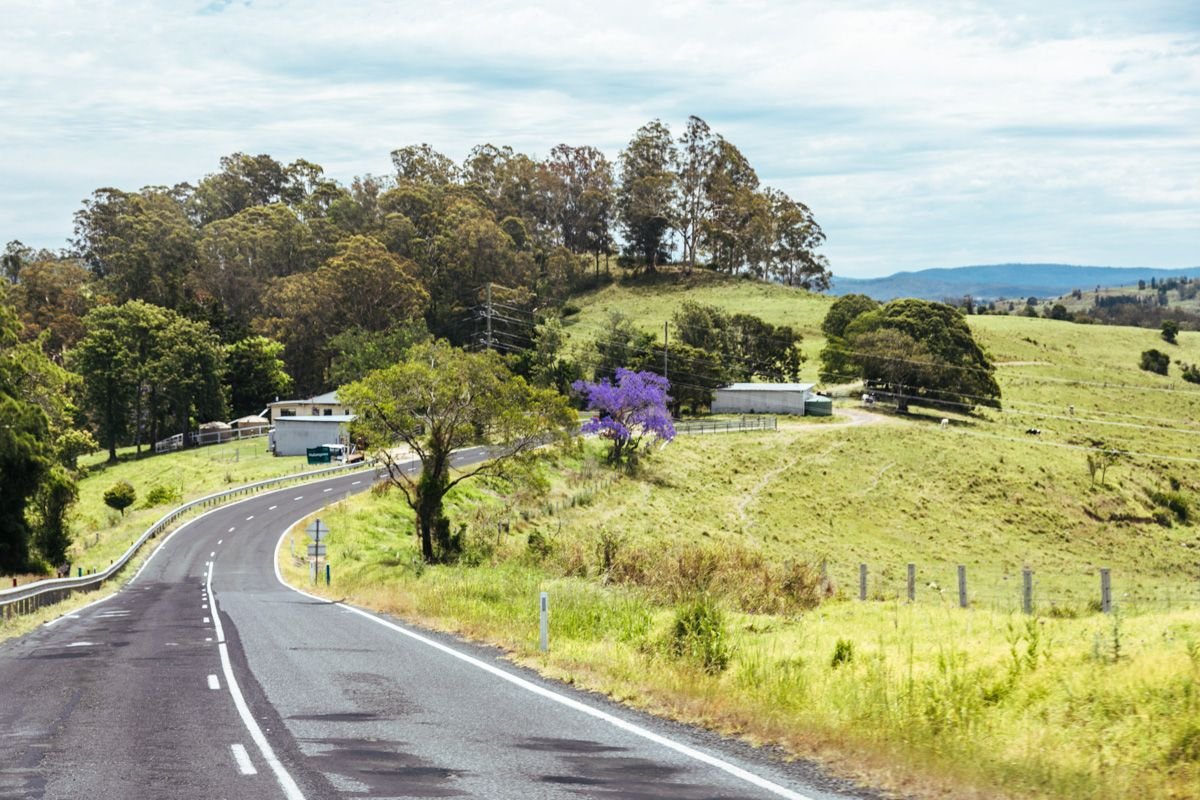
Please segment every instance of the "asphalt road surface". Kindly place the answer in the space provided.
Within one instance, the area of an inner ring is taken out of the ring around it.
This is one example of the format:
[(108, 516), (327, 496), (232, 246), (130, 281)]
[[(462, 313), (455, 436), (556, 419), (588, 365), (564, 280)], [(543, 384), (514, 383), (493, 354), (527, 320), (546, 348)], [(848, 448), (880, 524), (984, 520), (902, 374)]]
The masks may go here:
[(326, 602), (285, 587), (276, 575), (274, 553), (282, 533), (296, 520), (372, 482), (369, 471), (263, 494), (210, 512), (177, 530), (121, 592), (17, 639), (0, 643), (0, 798), (205, 798), (514, 798), (666, 798), (674, 800), (864, 797), (802, 765), (786, 764), (702, 731), (639, 714), (512, 666), (495, 651), (424, 632), (344, 605)]

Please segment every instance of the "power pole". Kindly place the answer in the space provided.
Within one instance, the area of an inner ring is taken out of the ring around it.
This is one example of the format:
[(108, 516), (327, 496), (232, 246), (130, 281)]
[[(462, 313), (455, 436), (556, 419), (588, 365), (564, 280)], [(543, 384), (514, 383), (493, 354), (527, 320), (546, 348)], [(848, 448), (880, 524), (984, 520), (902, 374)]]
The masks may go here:
[(486, 334), (485, 345), (490, 351), (493, 347), (493, 340), (492, 317), (493, 313), (492, 294), (492, 284), (489, 282), (486, 287)]

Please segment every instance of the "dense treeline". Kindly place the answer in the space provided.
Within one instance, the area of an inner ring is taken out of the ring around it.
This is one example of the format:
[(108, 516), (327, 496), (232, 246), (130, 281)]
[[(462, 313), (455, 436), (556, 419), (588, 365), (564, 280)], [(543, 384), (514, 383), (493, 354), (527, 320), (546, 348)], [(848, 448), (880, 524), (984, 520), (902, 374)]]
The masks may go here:
[[(638, 358), (657, 363), (657, 354), (640, 338), (628, 353), (603, 340), (590, 357), (564, 361), (558, 312), (569, 293), (607, 278), (613, 257), (625, 270), (654, 271), (671, 262), (683, 270), (710, 269), (812, 288), (828, 286), (828, 263), (817, 251), (825, 238), (808, 207), (763, 184), (741, 151), (694, 116), (677, 137), (657, 119), (638, 129), (614, 163), (596, 147), (557, 145), (542, 159), (489, 144), (474, 147), (460, 165), (424, 143), (392, 151), (392, 174), (360, 176), (344, 186), (311, 161), (279, 162), (270, 156), (236, 153), (220, 160), (219, 170), (189, 184), (94, 190), (74, 216), (74, 237), (62, 252), (34, 251), (13, 240), (0, 257), (6, 287), (4, 347), (37, 351), (43, 381), (57, 380), (63, 408), (38, 408), (16, 377), (0, 387), (18, 405), (8, 426), (42, 442), (41, 424), (95, 439), (115, 459), (118, 445), (143, 446), (206, 421), (256, 413), (278, 394), (315, 394), (396, 362), (412, 345), (435, 338), (507, 351), (516, 370), (538, 384), (563, 388), (587, 373), (603, 375)], [(695, 380), (700, 406), (717, 374), (795, 374), (794, 335), (742, 317), (715, 321), (722, 331), (713, 354), (684, 343), (699, 375), (713, 358), (734, 357), (744, 366)], [(33, 502), (55, 479), (73, 492), (71, 447), (28, 450), (8, 442), (2, 484), (27, 499), (7, 504), (3, 540), (29, 542), (32, 520), (59, 512)], [(27, 562), (27, 548), (1, 552), (3, 569)], [(759, 340), (786, 341), (782, 354), (763, 355)], [(40, 554), (53, 563), (63, 548), (45, 548)], [(19, 468), (31, 486), (8, 479)], [(484, 341), (484, 307), (493, 337)]]

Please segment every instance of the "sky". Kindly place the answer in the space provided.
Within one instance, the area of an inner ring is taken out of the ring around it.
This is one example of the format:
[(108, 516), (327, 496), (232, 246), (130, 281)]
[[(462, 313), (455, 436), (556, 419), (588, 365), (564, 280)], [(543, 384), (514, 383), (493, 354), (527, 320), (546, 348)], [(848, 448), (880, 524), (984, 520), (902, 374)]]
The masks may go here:
[(1194, 0), (1052, 0), (888, 2), (557, 1), (543, 9), (516, 2), (294, 2), (290, 0), (101, 0), (0, 2), (0, 244), (16, 238), (33, 247), (63, 248), (72, 234), (72, 216), (93, 189), (194, 183), (230, 152), (267, 153), (284, 162), (305, 157), (344, 183), (356, 175), (389, 173), (391, 149), (424, 141), (459, 162), (475, 144), (491, 142), (544, 158), (555, 144), (594, 145), (614, 159), (640, 125), (658, 117), (680, 133), (689, 115), (698, 115), (745, 154), (764, 182), (809, 205), (828, 238), (823, 250), (836, 274), (862, 278), (930, 267), (1025, 262), (1168, 267), (1200, 266), (1200, 4)]

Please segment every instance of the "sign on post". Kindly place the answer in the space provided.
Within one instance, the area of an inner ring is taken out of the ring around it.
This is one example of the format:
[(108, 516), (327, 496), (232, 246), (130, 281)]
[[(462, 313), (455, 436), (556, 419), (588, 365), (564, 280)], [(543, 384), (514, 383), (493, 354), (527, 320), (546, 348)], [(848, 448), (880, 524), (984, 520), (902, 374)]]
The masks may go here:
[(308, 544), (308, 556), (311, 558), (322, 558), (326, 556), (326, 544)]
[(306, 527), (306, 532), (313, 541), (306, 549), (311, 562), (311, 568), (310, 572), (313, 584), (318, 578), (320, 561), (327, 557), (326, 546), (323, 542), (330, 532), (328, 525), (318, 518)]

